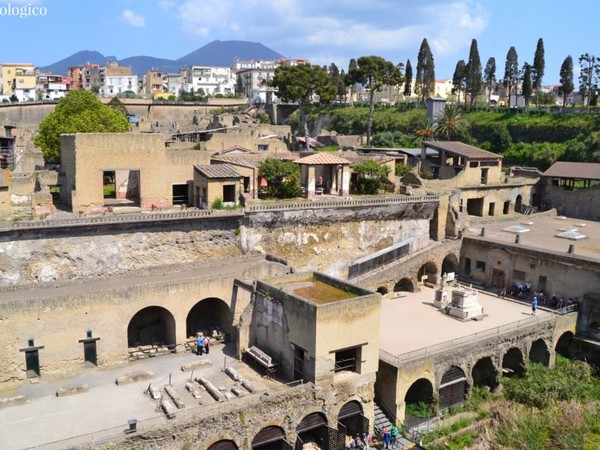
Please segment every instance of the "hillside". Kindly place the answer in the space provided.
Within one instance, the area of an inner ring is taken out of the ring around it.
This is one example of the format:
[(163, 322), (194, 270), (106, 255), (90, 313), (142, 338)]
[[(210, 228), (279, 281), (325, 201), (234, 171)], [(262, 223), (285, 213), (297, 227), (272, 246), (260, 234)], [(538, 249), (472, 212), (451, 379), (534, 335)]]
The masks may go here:
[(229, 67), (236, 58), (244, 60), (259, 59), (271, 60), (281, 58), (282, 55), (260, 43), (245, 41), (223, 41), (215, 40), (192, 52), (177, 59), (168, 59), (151, 56), (137, 56), (127, 57), (120, 60), (113, 56), (104, 56), (101, 52), (87, 50), (78, 52), (52, 64), (41, 68), (41, 70), (57, 74), (67, 74), (68, 67), (82, 65), (87, 63), (104, 64), (108, 61), (116, 61), (123, 66), (131, 66), (133, 74), (140, 76), (152, 68), (156, 68), (165, 72), (177, 72), (180, 68), (192, 65), (205, 65)]

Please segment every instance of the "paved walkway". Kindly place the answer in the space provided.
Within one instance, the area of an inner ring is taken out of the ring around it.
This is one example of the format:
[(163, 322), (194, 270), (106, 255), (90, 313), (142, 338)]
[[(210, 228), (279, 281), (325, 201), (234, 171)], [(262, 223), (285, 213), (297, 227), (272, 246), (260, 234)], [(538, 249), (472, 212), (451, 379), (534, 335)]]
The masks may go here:
[[(92, 369), (72, 377), (61, 379), (40, 378), (38, 383), (24, 385), (17, 389), (0, 393), (3, 398), (24, 395), (30, 400), (25, 404), (8, 406), (0, 409), (0, 449), (5, 450), (15, 450), (35, 447), (46, 448), (63, 448), (72, 443), (91, 442), (91, 436), (53, 445), (44, 445), (52, 442), (88, 434), (95, 434), (95, 439), (103, 435), (123, 435), (128, 426), (128, 420), (135, 418), (139, 421), (166, 422), (164, 414), (156, 411), (157, 403), (143, 393), (151, 382), (161, 387), (168, 384), (170, 380), (185, 401), (187, 408), (200, 406), (184, 388), (192, 373), (180, 371), (180, 366), (201, 358), (210, 359), (213, 364), (194, 372), (194, 377), (201, 373), (217, 385), (233, 386), (233, 381), (221, 371), (224, 365), (233, 366), (260, 391), (277, 382), (265, 380), (249, 368), (230, 356), (229, 347), (213, 346), (209, 355), (197, 356), (191, 353), (164, 356), (136, 362), (113, 370)], [(123, 385), (115, 385), (115, 378), (138, 371), (150, 371), (154, 374), (151, 379)], [(62, 387), (81, 385), (85, 383), (90, 387), (89, 391), (65, 397), (56, 397), (55, 392)], [(203, 391), (204, 402), (213, 401)], [(112, 431), (100, 433), (108, 428)]]

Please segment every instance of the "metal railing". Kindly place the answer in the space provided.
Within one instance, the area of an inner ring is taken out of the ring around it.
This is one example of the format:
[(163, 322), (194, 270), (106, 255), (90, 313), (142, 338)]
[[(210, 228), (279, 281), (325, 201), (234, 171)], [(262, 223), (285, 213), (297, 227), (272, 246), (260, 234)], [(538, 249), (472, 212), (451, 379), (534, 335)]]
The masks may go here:
[(256, 205), (250, 205), (245, 207), (245, 212), (249, 213), (288, 210), (316, 209), (348, 207), (381, 206), (399, 204), (433, 202), (439, 202), (439, 196), (435, 195), (417, 196), (416, 197), (406, 196), (396, 196), (372, 198), (358, 199), (323, 200), (273, 203)]
[(433, 356), (442, 353), (448, 352), (464, 346), (471, 345), (475, 343), (479, 343), (483, 340), (496, 338), (509, 333), (526, 329), (555, 319), (551, 313), (547, 315), (539, 316), (504, 325), (488, 330), (471, 334), (438, 344), (433, 345), (416, 350), (396, 355), (390, 353), (383, 350), (379, 350), (380, 358), (385, 361), (394, 364), (403, 364)]

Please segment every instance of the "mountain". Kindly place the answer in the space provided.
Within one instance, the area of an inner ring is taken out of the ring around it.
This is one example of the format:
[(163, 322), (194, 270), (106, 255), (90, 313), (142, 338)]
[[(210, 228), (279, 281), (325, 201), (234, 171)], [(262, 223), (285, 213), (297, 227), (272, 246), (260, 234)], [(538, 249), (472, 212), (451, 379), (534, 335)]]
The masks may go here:
[(235, 59), (247, 60), (256, 59), (272, 60), (282, 58), (282, 55), (260, 43), (245, 41), (223, 41), (215, 40), (192, 52), (178, 59), (173, 60), (148, 56), (134, 56), (119, 60), (112, 56), (107, 56), (95, 51), (81, 51), (59, 61), (41, 68), (41, 70), (57, 74), (66, 74), (68, 67), (92, 63), (103, 65), (108, 61), (117, 61), (120, 66), (131, 66), (133, 74), (140, 76), (152, 68), (156, 68), (165, 72), (177, 72), (180, 68), (195, 65), (204, 65), (230, 67)]
[(96, 51), (84, 50), (86, 51), (80, 51), (66, 58), (42, 68), (43, 71), (45, 71), (56, 74), (67, 74), (67, 68), (70, 67), (77, 66), (89, 63), (93, 63), (101, 65), (105, 64), (108, 61), (115, 61), (117, 57), (111, 56), (106, 56)]

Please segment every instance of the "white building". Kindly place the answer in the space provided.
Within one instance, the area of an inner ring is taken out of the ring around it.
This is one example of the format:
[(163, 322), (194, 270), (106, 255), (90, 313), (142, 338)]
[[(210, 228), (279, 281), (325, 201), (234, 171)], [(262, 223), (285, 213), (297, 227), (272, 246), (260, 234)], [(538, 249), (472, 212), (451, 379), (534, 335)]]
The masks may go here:
[(105, 79), (104, 85), (100, 90), (101, 96), (110, 97), (130, 91), (137, 95), (138, 93), (138, 75), (107, 75)]
[(231, 68), (227, 67), (205, 66), (191, 66), (187, 72), (187, 84), (188, 88), (193, 88), (196, 93), (202, 88), (205, 94), (213, 96), (217, 94), (227, 95), (235, 93), (235, 84), (236, 78)]

